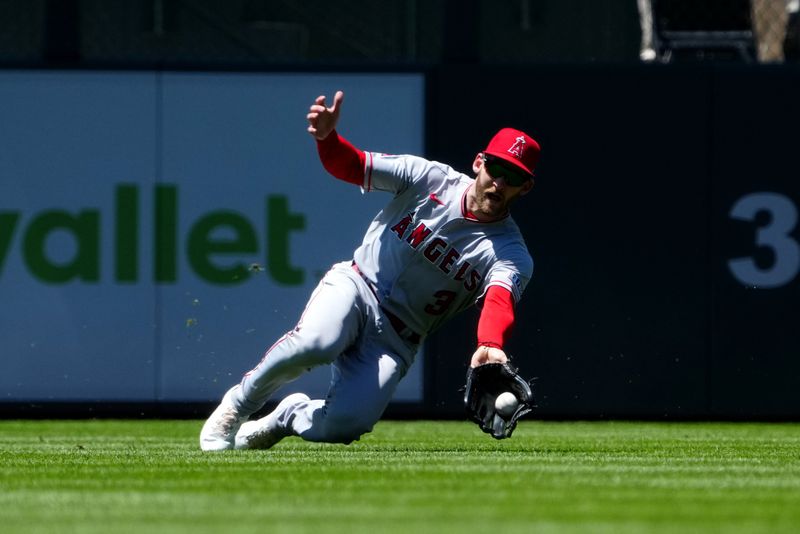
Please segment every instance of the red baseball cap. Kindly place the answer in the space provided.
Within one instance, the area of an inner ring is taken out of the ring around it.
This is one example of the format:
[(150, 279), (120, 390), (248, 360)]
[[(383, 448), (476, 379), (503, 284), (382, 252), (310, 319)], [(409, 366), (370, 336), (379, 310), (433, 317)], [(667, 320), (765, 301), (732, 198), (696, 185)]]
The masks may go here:
[(518, 168), (527, 174), (532, 176), (540, 155), (540, 146), (538, 142), (528, 135), (521, 131), (511, 128), (503, 128), (495, 134), (484, 151), (484, 154), (490, 155), (504, 160)]

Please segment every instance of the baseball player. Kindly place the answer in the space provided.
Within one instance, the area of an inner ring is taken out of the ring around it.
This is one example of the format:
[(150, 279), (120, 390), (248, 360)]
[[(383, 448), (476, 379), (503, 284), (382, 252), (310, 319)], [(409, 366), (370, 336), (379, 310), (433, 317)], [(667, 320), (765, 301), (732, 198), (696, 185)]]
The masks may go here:
[[(514, 306), (532, 275), (533, 263), (517, 225), (509, 215), (509, 207), (534, 186), (533, 171), (539, 157), (540, 145), (524, 132), (508, 128), (500, 130), (472, 163), (473, 179), (444, 164), (409, 155), (391, 155), (361, 151), (335, 131), (345, 95), (339, 90), (329, 108), (324, 95), (317, 98), (307, 114), (308, 132), (316, 139), (319, 156), (325, 169), (336, 178), (360, 187), (364, 192), (383, 191), (393, 196), (371, 223), (352, 260), (333, 265), (314, 290), (298, 323), (267, 350), (260, 362), (226, 393), (201, 430), (200, 443), (202, 450), (267, 449), (286, 436), (298, 436), (307, 441), (349, 443), (371, 430), (382, 414), (426, 336), (460, 311), (476, 303), (483, 306), (477, 328), (477, 348), (471, 358), (471, 368), (487, 363), (506, 363), (504, 348), (514, 321)], [(285, 397), (271, 413), (258, 420), (247, 421), (278, 388), (313, 367), (325, 364), (332, 365), (332, 382), (326, 399), (312, 399), (299, 392)]]

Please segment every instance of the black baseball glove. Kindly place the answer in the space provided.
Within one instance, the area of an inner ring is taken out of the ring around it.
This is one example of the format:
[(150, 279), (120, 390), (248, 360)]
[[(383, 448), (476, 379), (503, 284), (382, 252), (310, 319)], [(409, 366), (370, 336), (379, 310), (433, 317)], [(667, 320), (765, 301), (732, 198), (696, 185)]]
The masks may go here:
[[(471, 419), (477, 423), (483, 431), (490, 434), (497, 439), (502, 439), (510, 437), (517, 424), (518, 419), (531, 411), (536, 406), (530, 384), (517, 374), (517, 370), (509, 363), (488, 363), (467, 370), (464, 401), (467, 412)], [(495, 400), (502, 392), (512, 392), (516, 397), (519, 404), (513, 413), (505, 417), (497, 413), (495, 407)]]

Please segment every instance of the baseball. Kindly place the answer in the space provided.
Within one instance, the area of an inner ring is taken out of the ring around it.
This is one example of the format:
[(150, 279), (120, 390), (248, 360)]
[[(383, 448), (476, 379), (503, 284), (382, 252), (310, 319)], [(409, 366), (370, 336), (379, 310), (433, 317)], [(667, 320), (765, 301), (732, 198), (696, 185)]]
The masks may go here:
[(495, 410), (503, 418), (509, 417), (514, 413), (518, 406), (519, 402), (513, 393), (509, 392), (499, 394), (495, 401)]

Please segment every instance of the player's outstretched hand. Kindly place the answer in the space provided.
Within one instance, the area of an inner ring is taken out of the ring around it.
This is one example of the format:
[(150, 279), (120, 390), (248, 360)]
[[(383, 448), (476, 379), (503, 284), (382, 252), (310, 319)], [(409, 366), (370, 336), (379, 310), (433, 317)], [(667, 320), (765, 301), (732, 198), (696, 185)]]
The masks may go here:
[(331, 107), (326, 107), (326, 97), (322, 95), (316, 98), (314, 104), (310, 106), (307, 118), (309, 125), (307, 129), (310, 134), (318, 140), (323, 140), (335, 129), (338, 122), (339, 116), (344, 95), (343, 91), (337, 91), (334, 97), (334, 101)]
[(493, 347), (480, 346), (474, 353), (471, 359), (470, 366), (472, 368), (488, 363), (506, 363), (508, 360), (506, 353), (501, 349)]

